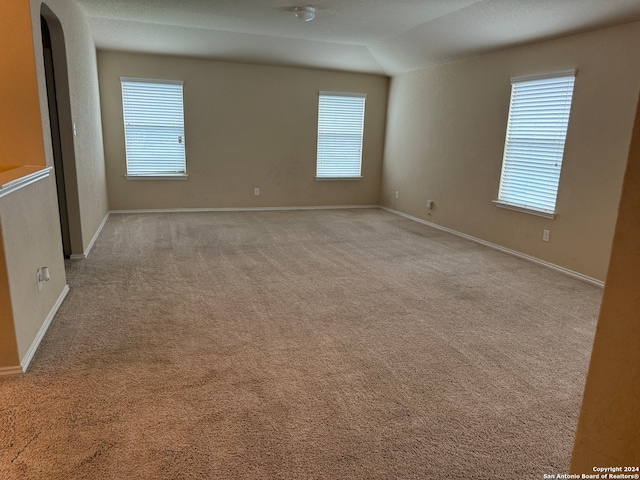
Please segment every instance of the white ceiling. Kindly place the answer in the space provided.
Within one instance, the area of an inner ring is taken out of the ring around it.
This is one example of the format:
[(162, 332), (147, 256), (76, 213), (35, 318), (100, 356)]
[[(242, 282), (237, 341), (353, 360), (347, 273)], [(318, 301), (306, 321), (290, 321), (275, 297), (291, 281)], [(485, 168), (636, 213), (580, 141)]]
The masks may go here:
[[(85, 11), (98, 49), (106, 49), (192, 56), (251, 63), (299, 66), (395, 75), (519, 44), (640, 20), (640, 0), (299, 0), (213, 0), (77, 0)], [(296, 5), (311, 5), (317, 8), (316, 19), (308, 23), (297, 19), (291, 9)]]

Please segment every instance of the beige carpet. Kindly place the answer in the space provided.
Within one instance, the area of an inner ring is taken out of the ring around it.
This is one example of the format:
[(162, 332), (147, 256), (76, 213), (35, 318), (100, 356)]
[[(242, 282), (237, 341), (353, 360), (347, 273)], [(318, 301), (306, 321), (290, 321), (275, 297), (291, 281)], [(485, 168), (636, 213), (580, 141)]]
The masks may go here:
[(0, 380), (0, 479), (541, 479), (544, 473), (567, 473), (569, 460), (602, 289), (380, 210), (313, 211), (112, 215), (88, 259), (67, 263), (71, 292), (50, 328), (26, 376)]

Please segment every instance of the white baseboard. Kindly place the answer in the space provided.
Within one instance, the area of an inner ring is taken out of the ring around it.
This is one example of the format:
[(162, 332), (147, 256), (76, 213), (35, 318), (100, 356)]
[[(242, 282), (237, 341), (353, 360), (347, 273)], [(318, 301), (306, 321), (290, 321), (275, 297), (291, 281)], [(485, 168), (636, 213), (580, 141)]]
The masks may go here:
[(546, 261), (540, 259), (484, 240), (468, 235), (410, 215), (381, 205), (379, 208), (425, 225), (466, 239), (517, 257), (538, 264), (599, 287), (604, 287), (604, 282)]
[(233, 207), (211, 208), (186, 208), (164, 209), (139, 209), (117, 210), (112, 210), (108, 212), (95, 234), (84, 253), (80, 254), (70, 254), (70, 260), (82, 260), (87, 258), (91, 250), (98, 238), (111, 214), (129, 214), (152, 213), (182, 213), (205, 212), (234, 212), (267, 211), (310, 210), (354, 209), (374, 209), (379, 208), (378, 205), (336, 205), (334, 206), (303, 206), (281, 207), (257, 207), (237, 208)]
[(234, 207), (210, 208), (187, 208), (165, 209), (138, 209), (116, 210), (109, 211), (112, 214), (162, 213), (182, 213), (205, 212), (240, 212), (263, 211), (284, 211), (307, 210), (324, 210), (347, 209), (378, 209), (379, 205), (331, 205), (327, 206), (301, 206), (279, 207), (254, 207), (238, 208)]
[(85, 253), (81, 255), (71, 255), (71, 259), (82, 259), (86, 258), (111, 214), (169, 213), (225, 212), (277, 211), (316, 210), (361, 209), (382, 209), (428, 226), (460, 237), (488, 247), (549, 268), (599, 287), (604, 287), (604, 282), (549, 262), (460, 232), (439, 225), (384, 206), (376, 205), (328, 205), (324, 206), (299, 206), (277, 207), (231, 207), (209, 208), (185, 208), (163, 209), (138, 209), (112, 210), (108, 212), (89, 245)]
[(0, 367), (0, 377), (4, 376), (19, 375), (23, 373), (23, 370), (21, 366), (16, 366), (12, 367)]
[(108, 219), (111, 212), (107, 212), (107, 213), (94, 235), (88, 246), (82, 254), (74, 254), (70, 255), (70, 260), (81, 260), (87, 258), (90, 252), (98, 238)]
[(69, 291), (69, 286), (65, 284), (63, 290), (50, 311), (35, 338), (32, 344), (20, 363), (21, 367), (21, 373), (26, 372), (30, 363), (38, 348), (51, 323), (67, 295)]

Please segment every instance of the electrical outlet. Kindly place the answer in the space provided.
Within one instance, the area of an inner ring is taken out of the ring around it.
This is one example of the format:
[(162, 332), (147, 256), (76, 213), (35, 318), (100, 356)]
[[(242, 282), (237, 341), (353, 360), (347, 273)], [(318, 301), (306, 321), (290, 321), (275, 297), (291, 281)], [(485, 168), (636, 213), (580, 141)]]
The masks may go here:
[(260, 194), (260, 189), (258, 188), (254, 188), (254, 194), (255, 196), (259, 196)]
[(550, 231), (548, 230), (543, 230), (543, 241), (548, 242), (549, 240)]
[(395, 191), (395, 198), (398, 199), (399, 197), (399, 191)]
[(427, 200), (426, 206), (428, 209), (432, 209), (433, 207), (433, 201), (431, 200)]
[(42, 289), (42, 286), (43, 282), (46, 282), (50, 280), (50, 275), (49, 268), (47, 267), (42, 267), (37, 270), (36, 275), (37, 285), (39, 293)]

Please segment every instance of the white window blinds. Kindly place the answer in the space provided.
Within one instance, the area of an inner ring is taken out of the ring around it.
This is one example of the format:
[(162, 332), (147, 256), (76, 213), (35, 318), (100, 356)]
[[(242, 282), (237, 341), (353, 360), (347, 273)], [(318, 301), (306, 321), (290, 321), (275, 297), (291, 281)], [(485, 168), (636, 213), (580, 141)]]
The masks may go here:
[(183, 103), (183, 82), (174, 81), (121, 78), (125, 133), (127, 176), (149, 176), (178, 175), (186, 173)]
[(513, 79), (509, 116), (498, 199), (499, 203), (536, 211), (551, 215), (555, 213), (556, 201), (573, 92), (575, 71), (560, 74), (526, 79)]
[(366, 94), (333, 93), (320, 92), (319, 97), (318, 121), (317, 158), (317, 178), (359, 178), (361, 174), (361, 168), (365, 102)]

